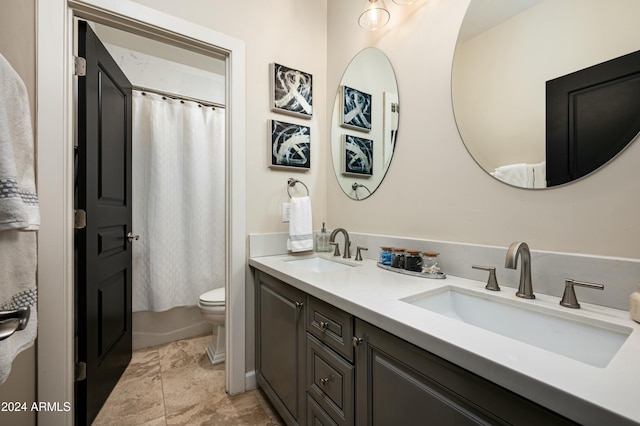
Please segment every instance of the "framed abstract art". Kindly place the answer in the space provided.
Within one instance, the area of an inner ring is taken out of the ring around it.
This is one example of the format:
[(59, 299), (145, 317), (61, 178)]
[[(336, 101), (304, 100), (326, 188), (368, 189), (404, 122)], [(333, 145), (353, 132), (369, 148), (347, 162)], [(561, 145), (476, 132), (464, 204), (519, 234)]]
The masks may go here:
[(312, 75), (308, 73), (293, 69), (273, 62), (270, 66), (270, 99), (271, 111), (292, 115), (304, 118), (311, 118), (313, 114), (313, 94), (312, 96), (313, 82)]
[(343, 160), (343, 167), (342, 174), (349, 175), (367, 178), (373, 176), (373, 146), (374, 148), (373, 140), (345, 134), (343, 137), (343, 150), (342, 154)]
[(372, 129), (372, 96), (368, 94), (348, 86), (344, 85), (340, 88), (341, 112), (341, 118), (340, 125), (343, 127), (368, 132)]
[(310, 170), (311, 158), (311, 146), (310, 127), (276, 120), (269, 120), (268, 131), (269, 151), (270, 152), (268, 166), (271, 168), (282, 168), (293, 169), (301, 171), (306, 171)]

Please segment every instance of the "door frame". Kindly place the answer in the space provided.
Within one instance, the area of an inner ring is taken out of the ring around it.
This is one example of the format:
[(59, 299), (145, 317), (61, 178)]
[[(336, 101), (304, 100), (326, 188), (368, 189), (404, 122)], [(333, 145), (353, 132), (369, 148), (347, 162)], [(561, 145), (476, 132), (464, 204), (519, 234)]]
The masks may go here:
[[(245, 43), (240, 40), (127, 0), (36, 0), (36, 28), (37, 92), (36, 111), (37, 177), (41, 217), (41, 225), (38, 237), (38, 260), (39, 324), (37, 360), (38, 367), (38, 401), (66, 403), (73, 402), (74, 359), (73, 224), (73, 151), (74, 129), (73, 18), (77, 16), (168, 42), (220, 55), (226, 62), (226, 144), (227, 148), (226, 205), (226, 276), (226, 325), (227, 355), (225, 388), (231, 394), (243, 393), (247, 387), (245, 361), (245, 272), (246, 254), (245, 193), (246, 181), (245, 168), (246, 112), (245, 89)], [(38, 413), (38, 423), (42, 425), (73, 424), (73, 409), (69, 411), (43, 411)]]

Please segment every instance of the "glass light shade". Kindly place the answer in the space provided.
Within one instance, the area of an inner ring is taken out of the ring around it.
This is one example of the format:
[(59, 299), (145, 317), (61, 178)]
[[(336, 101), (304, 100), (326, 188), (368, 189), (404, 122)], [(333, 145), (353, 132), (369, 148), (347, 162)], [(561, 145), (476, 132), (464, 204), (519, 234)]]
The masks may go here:
[(383, 0), (365, 0), (366, 2), (358, 21), (361, 27), (367, 30), (374, 31), (386, 25), (390, 18), (390, 14), (386, 8)]

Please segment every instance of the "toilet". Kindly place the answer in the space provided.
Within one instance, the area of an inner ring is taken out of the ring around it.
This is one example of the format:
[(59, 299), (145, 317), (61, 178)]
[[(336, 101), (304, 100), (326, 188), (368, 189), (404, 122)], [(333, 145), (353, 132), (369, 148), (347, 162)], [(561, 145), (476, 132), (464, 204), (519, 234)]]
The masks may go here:
[(213, 335), (211, 341), (205, 350), (212, 364), (220, 363), (225, 361), (225, 287), (211, 290), (204, 293), (200, 296), (198, 306), (203, 317), (207, 321), (213, 326)]

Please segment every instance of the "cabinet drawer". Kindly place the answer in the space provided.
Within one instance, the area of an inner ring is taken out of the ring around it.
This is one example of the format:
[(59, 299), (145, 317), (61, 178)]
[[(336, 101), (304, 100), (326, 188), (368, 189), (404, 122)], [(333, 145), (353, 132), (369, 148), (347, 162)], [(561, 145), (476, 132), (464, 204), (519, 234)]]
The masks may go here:
[(352, 362), (354, 358), (354, 349), (352, 345), (353, 333), (353, 316), (316, 298), (308, 296), (308, 304), (306, 326), (307, 330), (322, 342), (327, 345)]
[(338, 426), (336, 422), (327, 414), (309, 394), (307, 394), (307, 426)]
[(308, 334), (307, 339), (307, 391), (330, 416), (340, 425), (352, 425), (354, 421), (354, 366), (343, 359), (314, 337)]

